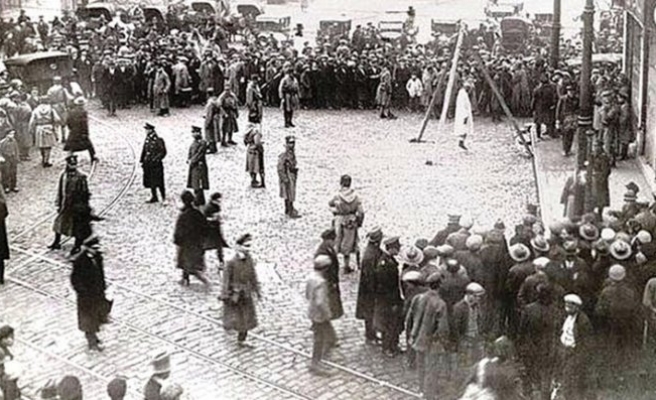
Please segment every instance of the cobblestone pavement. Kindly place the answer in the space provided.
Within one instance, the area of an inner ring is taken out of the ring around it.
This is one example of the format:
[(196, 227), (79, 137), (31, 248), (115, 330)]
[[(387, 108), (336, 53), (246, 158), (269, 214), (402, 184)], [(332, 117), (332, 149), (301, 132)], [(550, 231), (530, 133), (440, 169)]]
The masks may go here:
[[(264, 131), (267, 189), (250, 189), (245, 167), (245, 150), (242, 141), (246, 112), (242, 112), (236, 146), (208, 156), (211, 191), (223, 192), (225, 236), (231, 244), (240, 233), (251, 232), (264, 296), (258, 305), (259, 326), (250, 339), (255, 348), (248, 350), (235, 346), (235, 332), (225, 332), (221, 326), (221, 304), (217, 299), (220, 284), (215, 254), (206, 256), (213, 285), (208, 291), (197, 283), (188, 288), (178, 286), (179, 272), (174, 269), (173, 225), (177, 212), (174, 200), (187, 182), (186, 153), (191, 140), (189, 125), (203, 125), (201, 108), (174, 110), (169, 118), (156, 118), (143, 108), (119, 111), (119, 118), (108, 118), (92, 104), (92, 138), (102, 160), (89, 179), (95, 211), (104, 211), (120, 195), (120, 202), (106, 211), (107, 221), (95, 225), (106, 251), (106, 275), (116, 302), (112, 322), (101, 332), (106, 349), (100, 357), (86, 352), (83, 335), (77, 331), (68, 265), (62, 254), (42, 251), (51, 239), (51, 219), (36, 227), (32, 226), (52, 211), (57, 175), (63, 165), (61, 153), (57, 153), (58, 166), (45, 172), (34, 162), (20, 167), (21, 192), (9, 197), (10, 216), (8, 223), (13, 251), (8, 273), (15, 281), (0, 289), (1, 319), (18, 327), (18, 358), (26, 358), (48, 371), (77, 371), (89, 393), (101, 395), (104, 381), (119, 373), (128, 377), (132, 389), (140, 390), (148, 374), (148, 355), (161, 346), (173, 350), (174, 378), (180, 380), (194, 399), (239, 398), (313, 398), (402, 399), (416, 396), (415, 373), (406, 370), (401, 359), (382, 358), (379, 349), (364, 346), (362, 322), (353, 319), (357, 287), (357, 273), (341, 277), (346, 316), (334, 323), (342, 345), (327, 356), (336, 375), (323, 379), (310, 375), (307, 370), (312, 343), (303, 295), (304, 284), (321, 231), (331, 224), (327, 202), (338, 189), (339, 176), (348, 172), (364, 202), (366, 214), (363, 232), (379, 224), (387, 234), (400, 235), (404, 244), (421, 237), (429, 238), (444, 224), (448, 210), (459, 207), (483, 226), (489, 226), (499, 217), (512, 227), (528, 199), (534, 202), (535, 192), (530, 161), (520, 157), (507, 126), (477, 120), (477, 133), (469, 141), (470, 153), (459, 151), (449, 128), (439, 134), (433, 121), (425, 134), (430, 143), (410, 144), (421, 122), (421, 116), (406, 114), (396, 121), (380, 121), (373, 111), (306, 111), (298, 113), (296, 129), (285, 130), (279, 110), (265, 109)], [(150, 120), (167, 143), (169, 154), (165, 160), (166, 180), (170, 200), (164, 205), (144, 204), (150, 193), (141, 187), (140, 170), (131, 186), (135, 161), (132, 148), (139, 154), (144, 136), (142, 124)], [(299, 174), (297, 207), (304, 217), (295, 221), (286, 219), (278, 192), (276, 164), (286, 134), (296, 134)], [(31, 394), (45, 376), (33, 370), (21, 380)], [(88, 170), (87, 154), (81, 154), (82, 168)], [(71, 360), (74, 365), (62, 364), (62, 359)]]

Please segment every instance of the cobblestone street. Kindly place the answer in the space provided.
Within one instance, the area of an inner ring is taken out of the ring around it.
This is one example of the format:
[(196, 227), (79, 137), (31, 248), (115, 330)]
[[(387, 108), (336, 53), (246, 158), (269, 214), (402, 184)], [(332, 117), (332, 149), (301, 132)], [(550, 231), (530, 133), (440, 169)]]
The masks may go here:
[[(95, 225), (105, 252), (105, 272), (114, 301), (113, 320), (100, 334), (106, 351), (100, 354), (87, 352), (83, 334), (77, 330), (73, 291), (69, 281), (70, 265), (63, 256), (72, 248), (69, 242), (61, 252), (45, 252), (51, 237), (57, 178), (63, 167), (63, 152), (54, 152), (55, 167), (45, 171), (34, 159), (19, 166), (19, 193), (8, 195), (8, 233), (12, 250), (7, 285), (0, 289), (0, 319), (17, 327), (16, 357), (26, 369), (20, 380), (29, 398), (37, 398), (36, 391), (50, 377), (70, 372), (79, 375), (88, 399), (103, 399), (106, 383), (119, 373), (129, 379), (130, 398), (139, 399), (149, 372), (149, 354), (162, 347), (172, 350), (173, 379), (181, 383), (192, 399), (403, 399), (417, 397), (416, 372), (406, 370), (402, 357), (385, 359), (378, 348), (365, 347), (363, 323), (354, 319), (358, 273), (341, 276), (345, 315), (334, 323), (341, 345), (327, 356), (335, 375), (319, 379), (307, 371), (312, 347), (312, 334), (303, 296), (305, 283), (320, 233), (332, 223), (327, 203), (339, 188), (340, 175), (351, 174), (366, 213), (362, 235), (376, 224), (388, 235), (401, 235), (401, 243), (412, 243), (418, 238), (430, 238), (445, 224), (447, 213), (454, 208), (472, 216), (478, 226), (489, 227), (500, 217), (511, 232), (527, 202), (537, 201), (531, 161), (520, 156), (508, 126), (477, 118), (476, 134), (468, 139), (469, 153), (460, 150), (448, 124), (444, 132), (437, 132), (437, 121), (431, 121), (422, 144), (408, 143), (418, 132), (422, 115), (402, 113), (396, 121), (379, 120), (375, 111), (301, 111), (296, 118), (297, 129), (284, 129), (280, 110), (265, 109), (263, 128), (267, 189), (250, 189), (242, 137), (246, 127), (246, 112), (242, 110), (235, 147), (219, 148), (218, 154), (208, 155), (210, 190), (222, 192), (224, 233), (231, 246), (240, 234), (250, 232), (264, 297), (258, 304), (259, 327), (252, 334), (253, 349), (238, 348), (235, 332), (226, 332), (221, 325), (220, 281), (215, 253), (206, 253), (212, 287), (208, 290), (197, 282), (188, 287), (178, 286), (179, 270), (174, 269), (175, 249), (171, 239), (178, 210), (175, 201), (187, 182), (187, 151), (191, 142), (190, 125), (203, 125), (202, 108), (174, 109), (170, 118), (158, 118), (142, 107), (119, 111), (117, 118), (110, 118), (92, 102), (89, 106), (92, 138), (101, 162), (91, 171), (87, 154), (80, 153), (81, 168), (90, 175), (91, 205), (108, 219)], [(164, 161), (168, 198), (165, 204), (145, 204), (151, 193), (142, 187), (138, 159), (144, 137), (143, 123), (149, 120), (166, 142), (169, 154)], [(279, 194), (276, 164), (287, 134), (295, 134), (299, 174), (297, 204), (302, 219), (286, 219)]]

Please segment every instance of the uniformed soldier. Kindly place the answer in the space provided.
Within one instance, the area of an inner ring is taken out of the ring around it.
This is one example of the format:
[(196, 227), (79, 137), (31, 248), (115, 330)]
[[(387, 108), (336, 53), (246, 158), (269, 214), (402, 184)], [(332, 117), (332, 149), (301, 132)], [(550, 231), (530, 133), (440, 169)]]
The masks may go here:
[(295, 126), (293, 123), (293, 114), (299, 103), (299, 85), (297, 80), (293, 74), (293, 69), (291, 63), (286, 62), (283, 67), (285, 76), (281, 81), (279, 87), (279, 95), (282, 101), (281, 105), (283, 110), (286, 128)]
[(195, 197), (195, 205), (199, 206), (205, 204), (204, 190), (209, 189), (209, 185), (208, 170), (206, 160), (206, 154), (208, 146), (207, 142), (202, 137), (202, 129), (197, 126), (192, 126), (192, 135), (194, 139), (189, 149), (188, 158), (189, 169), (187, 187), (193, 189)]
[(297, 166), (295, 152), (295, 136), (287, 136), (285, 152), (280, 154), (277, 167), (278, 171), (280, 187), (280, 196), (285, 200), (285, 214), (291, 218), (299, 218), (300, 216), (294, 208), (293, 203), (296, 196), (296, 185), (298, 169)]
[[(247, 148), (246, 170), (250, 175), (252, 188), (265, 188), (264, 164), (262, 135), (260, 125), (249, 117), (249, 124), (248, 129), (244, 137), (244, 142)], [(262, 182), (258, 183), (257, 178), (258, 173), (260, 176)]]
[(561, 129), (563, 149), (563, 155), (567, 157), (571, 155), (571, 149), (574, 137), (577, 127), (577, 119), (579, 104), (579, 99), (575, 96), (574, 85), (569, 83), (566, 87), (566, 94), (559, 99), (556, 111), (557, 128)]

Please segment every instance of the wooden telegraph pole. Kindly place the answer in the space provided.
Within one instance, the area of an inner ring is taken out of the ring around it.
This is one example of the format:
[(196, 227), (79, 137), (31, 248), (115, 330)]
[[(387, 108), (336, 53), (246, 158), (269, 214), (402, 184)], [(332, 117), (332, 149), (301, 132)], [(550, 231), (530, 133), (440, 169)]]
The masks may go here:
[(555, 70), (558, 69), (559, 59), (560, 41), (561, 19), (561, 0), (554, 0), (553, 11), (553, 17), (551, 41), (550, 66)]

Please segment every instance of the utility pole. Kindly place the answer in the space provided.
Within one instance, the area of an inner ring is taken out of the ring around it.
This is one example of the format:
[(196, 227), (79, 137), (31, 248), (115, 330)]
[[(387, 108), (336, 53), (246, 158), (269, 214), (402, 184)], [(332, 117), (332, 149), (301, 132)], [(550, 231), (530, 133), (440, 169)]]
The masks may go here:
[[(586, 5), (583, 14), (584, 28), (583, 37), (582, 64), (580, 82), (580, 97), (578, 123), (578, 145), (576, 170), (578, 179), (578, 172), (585, 170), (585, 163), (588, 159), (588, 131), (592, 129), (593, 115), (592, 93), (591, 82), (592, 58), (592, 45), (594, 33), (593, 29), (594, 15), (594, 0), (586, 0)], [(575, 198), (575, 210), (583, 210), (585, 202), (585, 189), (580, 183), (577, 187)], [(587, 181), (592, 177), (588, 176)], [(594, 136), (590, 136), (591, 141)]]
[(560, 42), (561, 18), (561, 0), (554, 0), (553, 9), (553, 17), (551, 37), (551, 46), (550, 61), (550, 65), (554, 70), (558, 69), (559, 58)]

